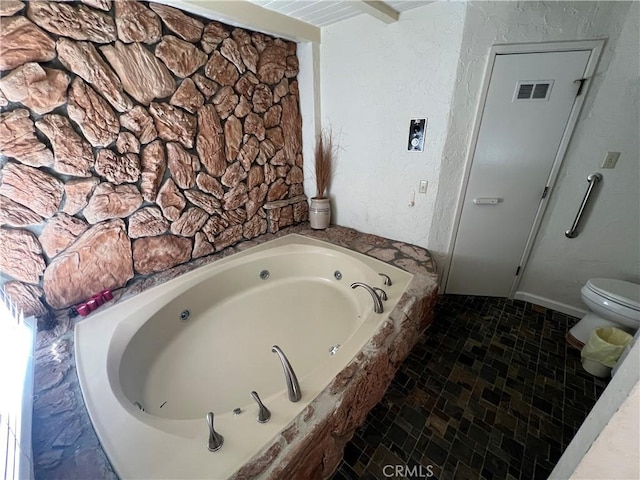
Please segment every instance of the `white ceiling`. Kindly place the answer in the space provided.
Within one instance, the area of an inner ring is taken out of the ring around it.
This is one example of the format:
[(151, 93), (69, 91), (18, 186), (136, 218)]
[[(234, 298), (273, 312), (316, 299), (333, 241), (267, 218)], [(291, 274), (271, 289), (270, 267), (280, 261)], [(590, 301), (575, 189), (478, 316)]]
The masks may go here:
[(251, 2), (268, 9), (291, 17), (309, 24), (319, 27), (323, 27), (367, 12), (371, 13), (372, 4), (374, 9), (379, 8), (385, 10), (389, 7), (399, 13), (431, 3), (433, 1), (421, 0), (388, 0), (384, 2), (379, 1), (347, 0), (250, 0)]

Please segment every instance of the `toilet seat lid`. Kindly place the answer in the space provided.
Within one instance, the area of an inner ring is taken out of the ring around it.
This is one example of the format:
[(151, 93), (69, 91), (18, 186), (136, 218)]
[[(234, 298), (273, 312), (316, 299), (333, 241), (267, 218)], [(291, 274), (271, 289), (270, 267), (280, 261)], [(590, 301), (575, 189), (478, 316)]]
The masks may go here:
[(596, 278), (587, 281), (587, 287), (597, 294), (614, 302), (635, 310), (640, 310), (640, 285), (620, 280), (612, 279)]

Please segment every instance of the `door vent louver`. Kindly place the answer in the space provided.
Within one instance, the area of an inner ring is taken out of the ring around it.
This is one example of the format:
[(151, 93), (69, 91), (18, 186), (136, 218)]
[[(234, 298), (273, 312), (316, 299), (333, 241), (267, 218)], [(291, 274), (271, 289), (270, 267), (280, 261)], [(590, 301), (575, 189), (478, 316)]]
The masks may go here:
[(514, 101), (529, 100), (548, 100), (553, 82), (554, 81), (519, 81), (516, 86), (514, 98)]
[(549, 89), (549, 84), (547, 83), (538, 83), (540, 84), (536, 84), (533, 93), (532, 98), (535, 99), (545, 99), (547, 95), (547, 93)]
[(517, 99), (521, 100), (522, 99), (530, 99), (534, 88), (534, 84), (521, 84), (518, 90), (517, 95)]

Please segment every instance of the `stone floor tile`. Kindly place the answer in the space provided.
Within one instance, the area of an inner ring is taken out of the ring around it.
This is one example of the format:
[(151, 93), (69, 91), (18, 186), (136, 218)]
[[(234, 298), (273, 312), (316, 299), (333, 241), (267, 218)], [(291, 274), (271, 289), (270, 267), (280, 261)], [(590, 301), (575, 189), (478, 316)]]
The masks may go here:
[[(566, 347), (564, 334), (578, 319), (527, 303), (497, 298), (446, 295), (439, 298), (434, 323), (423, 335), (398, 372), (384, 399), (371, 412), (346, 450), (345, 459), (332, 478), (336, 480), (359, 478), (363, 479), (412, 478), (383, 475), (385, 465), (403, 462), (410, 468), (419, 464), (433, 472), (437, 480), (454, 479), (521, 480), (546, 479), (556, 463), (606, 386), (606, 382), (583, 371), (578, 352)], [(376, 452), (367, 456), (364, 451)]]

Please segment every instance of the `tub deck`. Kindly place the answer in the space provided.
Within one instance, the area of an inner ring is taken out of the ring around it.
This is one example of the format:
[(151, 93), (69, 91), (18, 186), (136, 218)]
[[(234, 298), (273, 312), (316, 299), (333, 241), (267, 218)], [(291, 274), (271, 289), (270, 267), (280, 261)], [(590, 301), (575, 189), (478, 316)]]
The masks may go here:
[[(284, 235), (296, 233), (330, 242), (376, 258), (415, 274), (410, 297), (406, 299), (396, 320), (407, 332), (394, 332), (393, 324), (386, 322), (372, 341), (375, 347), (381, 347), (383, 363), (375, 361), (370, 351), (363, 353), (343, 370), (327, 390), (328, 398), (319, 398), (317, 404), (313, 404), (273, 442), (237, 473), (236, 478), (250, 478), (260, 475), (271, 478), (311, 475), (320, 477), (332, 473), (313, 467), (314, 449), (300, 432), (311, 427), (327, 437), (340, 436), (340, 442), (330, 445), (315, 442), (317, 448), (329, 449), (335, 459), (326, 463), (325, 468), (334, 468), (340, 458), (342, 446), (351, 437), (350, 433), (382, 394), (387, 385), (383, 380), (392, 378), (396, 368), (412, 346), (410, 336), (415, 337), (415, 331), (424, 328), (431, 318), (430, 312), (436, 293), (437, 277), (434, 263), (427, 251), (418, 247), (335, 226), (323, 231), (313, 231), (306, 225), (298, 225), (239, 244), (212, 255), (138, 281), (116, 293), (115, 302), (122, 300), (205, 264)], [(79, 387), (73, 355), (73, 336), (74, 320), (61, 314), (59, 324), (53, 331), (39, 332), (36, 347), (36, 399), (34, 407), (34, 466), (36, 478), (117, 478), (98, 442), (87, 414)], [(334, 410), (332, 415), (322, 411), (323, 402), (340, 400), (346, 394), (364, 398), (364, 402), (348, 419), (338, 410)], [(379, 376), (381, 380), (368, 385), (357, 380), (360, 375), (382, 368), (387, 365)], [(298, 457), (303, 451), (308, 462), (298, 462), (295, 470), (286, 459)], [(270, 470), (264, 468), (271, 463)]]

